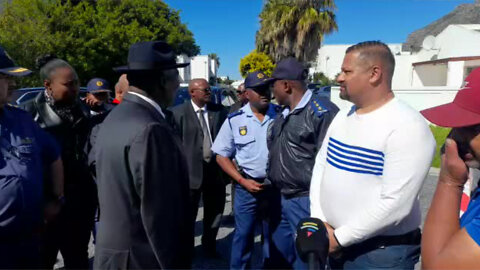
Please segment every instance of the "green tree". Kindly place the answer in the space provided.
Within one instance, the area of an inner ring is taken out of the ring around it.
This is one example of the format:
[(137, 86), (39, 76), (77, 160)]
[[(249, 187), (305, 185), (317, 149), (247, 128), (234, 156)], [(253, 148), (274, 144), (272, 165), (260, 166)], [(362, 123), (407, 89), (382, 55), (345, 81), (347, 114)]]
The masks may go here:
[(314, 83), (318, 83), (322, 85), (322, 86), (326, 86), (337, 85), (337, 84), (335, 79), (330, 79), (322, 72), (315, 72), (310, 76), (309, 80)]
[[(126, 63), (128, 51), (131, 44), (141, 41), (158, 40), (163, 40), (172, 45), (177, 54), (184, 53), (190, 56), (198, 54), (200, 50), (196, 44), (192, 34), (180, 20), (179, 12), (171, 9), (163, 2), (159, 0), (113, 0), (79, 1), (72, 2), (63, 0), (14, 0), (4, 5), (0, 18), (0, 42), (18, 64), (30, 68), (34, 68), (35, 58), (47, 53), (53, 53), (69, 62), (77, 70), (83, 86), (91, 77), (102, 77), (107, 79), (113, 84), (118, 75), (113, 72), (112, 68)], [(37, 76), (32, 76), (19, 84), (23, 86), (37, 86), (42, 85)]]
[(245, 78), (247, 74), (255, 71), (260, 71), (264, 72), (267, 76), (271, 76), (274, 68), (274, 65), (272, 61), (269, 56), (264, 53), (254, 50), (240, 60), (240, 71), (241, 75)]
[(322, 42), (324, 34), (330, 33), (337, 29), (334, 12), (335, 7), (334, 0), (267, 0), (265, 5), (259, 17), (261, 26), (256, 35), (256, 46), (258, 51), (264, 52), (268, 55), (276, 62), (288, 56), (293, 56), (302, 62), (307, 62), (315, 60)]
[(210, 58), (215, 60), (217, 64), (218, 67), (220, 67), (220, 60), (219, 56), (215, 53), (211, 53), (207, 55), (210, 57)]

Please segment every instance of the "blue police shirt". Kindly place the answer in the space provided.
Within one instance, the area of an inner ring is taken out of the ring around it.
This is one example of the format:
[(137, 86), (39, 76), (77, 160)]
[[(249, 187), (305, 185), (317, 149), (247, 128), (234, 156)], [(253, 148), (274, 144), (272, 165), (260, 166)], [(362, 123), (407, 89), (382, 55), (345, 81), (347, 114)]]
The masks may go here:
[(43, 168), (59, 158), (60, 154), (59, 147), (53, 138), (44, 131), (36, 124), (28, 113), (22, 110), (6, 105), (0, 112), (0, 230), (0, 237), (5, 236), (12, 236), (12, 234), (25, 232), (25, 230), (31, 230), (42, 221), (43, 191)]
[(266, 177), (266, 171), (268, 159), (268, 151), (266, 138), (268, 126), (272, 122), (276, 115), (276, 109), (278, 106), (271, 104), (262, 123), (255, 116), (252, 111), (249, 103), (248, 103), (237, 112), (230, 114), (223, 124), (218, 134), (212, 147), (212, 151), (219, 155), (230, 158), (234, 157), (237, 163), (244, 171), (248, 175), (255, 178), (262, 178)]
[(466, 212), (462, 216), (460, 222), (461, 227), (466, 229), (471, 238), (480, 246), (480, 197), (479, 199), (480, 193), (478, 187), (472, 196), (468, 207)]

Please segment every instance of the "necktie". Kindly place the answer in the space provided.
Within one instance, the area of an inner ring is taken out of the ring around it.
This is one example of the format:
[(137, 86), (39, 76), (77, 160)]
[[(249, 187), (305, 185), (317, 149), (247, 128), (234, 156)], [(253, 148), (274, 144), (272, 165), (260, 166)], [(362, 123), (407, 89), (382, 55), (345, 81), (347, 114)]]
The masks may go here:
[(205, 162), (210, 162), (212, 154), (211, 151), (211, 144), (210, 133), (204, 117), (205, 110), (201, 109), (199, 111), (199, 119), (202, 130), (204, 135), (203, 140), (203, 158)]

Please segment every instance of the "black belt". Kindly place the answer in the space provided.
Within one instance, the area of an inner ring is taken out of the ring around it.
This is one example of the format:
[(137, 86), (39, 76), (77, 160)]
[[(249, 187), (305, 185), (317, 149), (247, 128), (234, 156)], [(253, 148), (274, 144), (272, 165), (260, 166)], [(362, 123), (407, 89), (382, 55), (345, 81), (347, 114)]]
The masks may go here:
[(247, 179), (251, 179), (259, 183), (264, 183), (266, 179), (265, 177), (263, 178), (256, 178), (251, 176), (246, 173), (241, 169), (240, 168), (239, 172), (243, 177)]
[(412, 231), (405, 234), (400, 235), (384, 236), (376, 236), (359, 243), (342, 249), (341, 251), (343, 255), (347, 255), (353, 253), (365, 253), (372, 250), (380, 248), (384, 248), (389, 246), (402, 245), (419, 245), (421, 242), (421, 229), (417, 229)]

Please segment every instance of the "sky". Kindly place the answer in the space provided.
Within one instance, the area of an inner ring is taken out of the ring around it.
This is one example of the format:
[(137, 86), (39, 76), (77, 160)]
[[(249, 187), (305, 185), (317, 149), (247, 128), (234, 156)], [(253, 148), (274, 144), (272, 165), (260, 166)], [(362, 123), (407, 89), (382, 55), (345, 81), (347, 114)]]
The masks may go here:
[[(220, 58), (220, 65), (218, 76), (228, 76), (232, 79), (241, 79), (239, 68), (240, 59), (255, 49), (255, 35), (260, 26), (258, 16), (262, 10), (263, 0), (164, 0), (170, 7), (180, 11), (181, 19), (193, 33), (197, 44), (201, 49), (201, 54), (216, 53)], [(386, 43), (402, 43), (406, 41), (408, 34), (425, 26), (447, 14), (460, 4), (473, 3), (475, 0), (335, 0), (338, 31), (325, 36), (324, 44), (353, 44), (361, 41), (372, 40), (380, 40)]]

